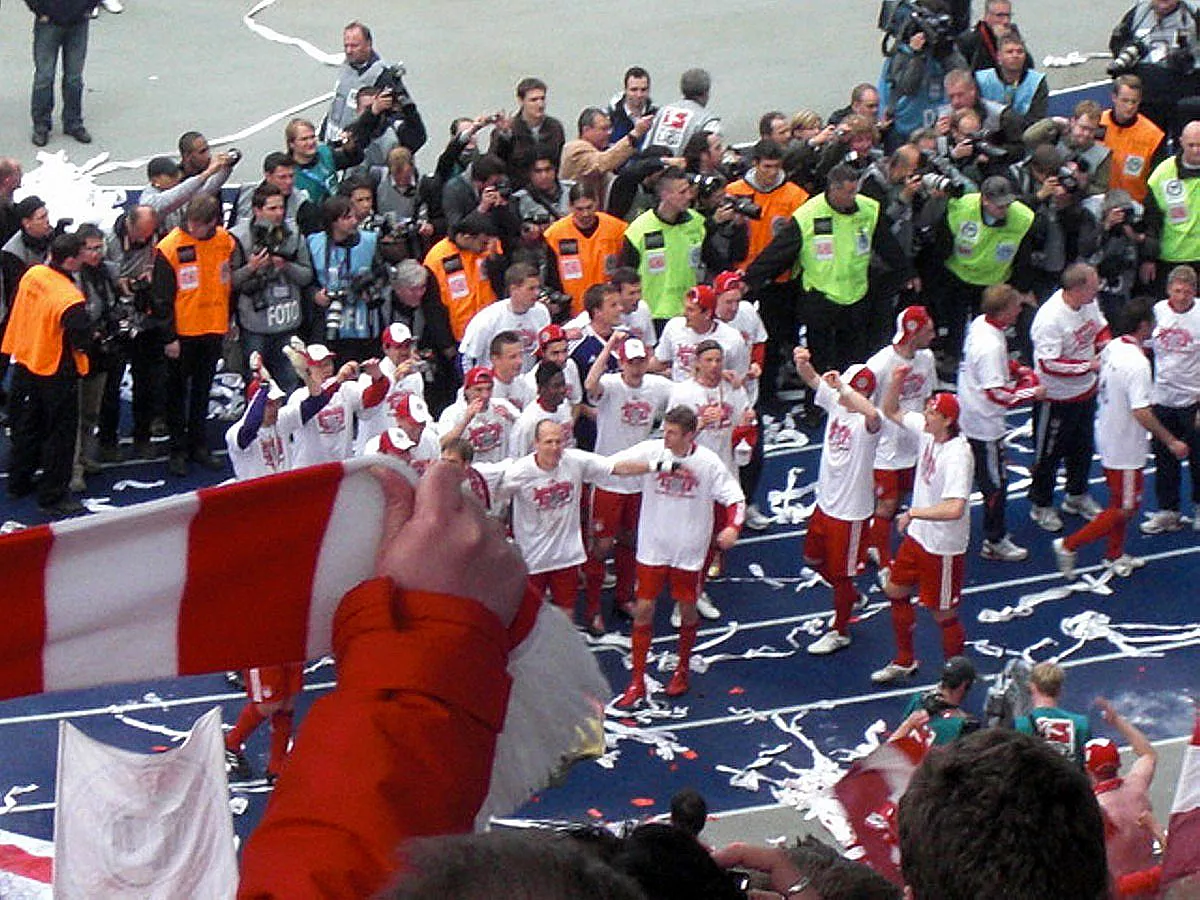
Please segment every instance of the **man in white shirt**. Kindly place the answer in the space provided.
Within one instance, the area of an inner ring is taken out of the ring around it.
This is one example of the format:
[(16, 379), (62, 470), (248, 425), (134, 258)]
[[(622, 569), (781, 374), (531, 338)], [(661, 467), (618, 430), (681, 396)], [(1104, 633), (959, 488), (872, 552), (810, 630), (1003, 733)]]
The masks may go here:
[(533, 450), (535, 430), (540, 422), (549, 419), (559, 424), (566, 446), (573, 447), (574, 410), (567, 396), (566, 378), (562, 368), (551, 362), (541, 362), (536, 371), (538, 397), (522, 411), (513, 428), (509, 441), (509, 457), (520, 458)]
[(523, 338), (515, 331), (502, 331), (493, 338), (489, 350), (491, 373), (494, 379), (492, 395), (493, 399), (502, 399), (507, 401), (519, 411), (534, 399), (536, 391), (521, 378), (524, 357), (523, 352)]
[(744, 496), (737, 481), (714, 453), (696, 444), (697, 417), (687, 407), (675, 407), (665, 414), (663, 439), (643, 442), (617, 455), (616, 459), (656, 462), (655, 471), (642, 478), (642, 501), (638, 527), (636, 603), (632, 633), (632, 679), (615, 706), (630, 709), (646, 696), (645, 673), (651, 640), (655, 601), (668, 582), (671, 597), (683, 607), (678, 653), (679, 663), (666, 691), (668, 696), (678, 696), (689, 690), (689, 664), (700, 621), (695, 607), (701, 568), (713, 538), (715, 516), (721, 517), (716, 537), (717, 547), (724, 552), (734, 547), (744, 518)]
[[(1200, 435), (1196, 427), (1196, 418), (1200, 411), (1200, 307), (1196, 305), (1197, 275), (1192, 266), (1176, 266), (1168, 275), (1167, 298), (1154, 306), (1155, 325), (1151, 340), (1154, 357), (1153, 411), (1162, 424), (1188, 444), (1193, 506), (1193, 529), (1200, 530)], [(1182, 527), (1180, 504), (1182, 474), (1180, 463), (1161, 442), (1153, 440), (1156, 464), (1155, 493), (1159, 509), (1139, 526), (1143, 534), (1152, 534), (1177, 531)]]
[(873, 372), (862, 363), (848, 368), (843, 377), (832, 371), (820, 376), (812, 366), (810, 351), (804, 347), (795, 347), (792, 357), (799, 377), (814, 393), (815, 403), (827, 412), (816, 492), (817, 504), (809, 521), (804, 546), (804, 562), (815, 569), (832, 587), (834, 612), (833, 627), (806, 648), (811, 655), (828, 655), (851, 645), (849, 629), (851, 615), (859, 594), (853, 582), (865, 560), (867, 522), (873, 512), (874, 498), (872, 471), (884, 422), (869, 398), (875, 393), (876, 381)]
[[(889, 388), (895, 367), (903, 363), (911, 368), (901, 387), (900, 408), (906, 412), (922, 412), (937, 383), (935, 359), (930, 346), (936, 334), (935, 323), (924, 306), (913, 305), (905, 308), (898, 314), (892, 343), (882, 348), (868, 359), (867, 366), (875, 376), (877, 384), (876, 394), (880, 396)], [(890, 567), (892, 556), (892, 523), (901, 500), (911, 493), (917, 458), (918, 437), (904, 429), (888, 428), (881, 434), (873, 475), (875, 490), (875, 508), (867, 540), (867, 557), (874, 557), (880, 569)]]
[(573, 449), (566, 449), (562, 430), (550, 419), (542, 419), (535, 427), (535, 448), (533, 453), (516, 460), (505, 471), (499, 486), (498, 500), (512, 500), (513, 535), (528, 568), (530, 589), (539, 597), (549, 590), (554, 603), (573, 619), (580, 566), (586, 558), (581, 531), (581, 496), (583, 484), (615, 475), (640, 475), (650, 471), (650, 460), (616, 460)]
[(1062, 512), (1092, 519), (1101, 511), (1097, 502), (1087, 493), (1088, 477), (1094, 447), (1093, 424), (1100, 349), (1109, 338), (1109, 331), (1095, 301), (1100, 284), (1096, 270), (1085, 263), (1072, 263), (1062, 274), (1062, 288), (1050, 297), (1037, 311), (1030, 329), (1035, 371), (1046, 390), (1046, 398), (1034, 405), (1033, 422), (1035, 453), (1030, 490), (1031, 517), (1043, 530), (1060, 532), (1064, 524), (1052, 501), (1059, 463), (1065, 462), (1067, 480)]
[(414, 351), (415, 344), (411, 331), (402, 323), (393, 323), (382, 333), (381, 340), (384, 357), (380, 363), (381, 370), (390, 382), (383, 402), (360, 413), (355, 444), (356, 455), (361, 453), (369, 441), (396, 424), (390, 415), (402, 397), (412, 394), (424, 399), (424, 381), (421, 369), (421, 361)]
[(734, 371), (746, 369), (742, 360), (749, 355), (740, 334), (728, 325), (715, 319), (716, 294), (709, 285), (699, 285), (688, 289), (684, 299), (684, 315), (670, 319), (664, 326), (655, 349), (655, 357), (650, 371), (668, 373), (674, 382), (684, 381), (690, 378), (694, 367), (696, 346), (703, 340), (716, 340), (724, 351), (726, 368)]
[(520, 413), (511, 403), (493, 396), (493, 372), (483, 367), (474, 367), (465, 374), (463, 397), (445, 409), (439, 418), (438, 431), (443, 449), (459, 437), (466, 439), (473, 446), (476, 461), (482, 463), (497, 463), (506, 458), (512, 429)]
[(648, 348), (653, 349), (658, 342), (652, 314), (647, 303), (642, 298), (642, 289), (640, 276), (635, 268), (624, 266), (615, 269), (610, 282), (618, 288), (622, 315), (622, 326), (628, 330), (631, 336), (640, 340)]
[(1152, 383), (1150, 365), (1142, 346), (1152, 333), (1154, 322), (1153, 312), (1146, 301), (1135, 298), (1129, 301), (1113, 315), (1110, 324), (1114, 337), (1101, 353), (1100, 398), (1096, 421), (1097, 442), (1109, 492), (1109, 502), (1102, 512), (1076, 532), (1053, 541), (1053, 548), (1058, 566), (1064, 577), (1073, 578), (1078, 548), (1093, 541), (1106, 540), (1105, 565), (1124, 578), (1145, 564), (1145, 560), (1123, 552), (1127, 523), (1136, 514), (1143, 492), (1143, 469), (1149, 447), (1149, 431), (1178, 459), (1187, 458), (1189, 446), (1166, 429), (1154, 413), (1151, 403)]
[(513, 331), (521, 337), (522, 355), (522, 372), (529, 372), (534, 367), (538, 332), (550, 322), (550, 313), (545, 305), (537, 302), (541, 286), (541, 280), (536, 267), (527, 263), (513, 263), (505, 273), (505, 281), (509, 298), (485, 306), (468, 321), (459, 349), (463, 370), (489, 362), (492, 339), (500, 332)]
[[(286, 471), (291, 468), (291, 434), (300, 424), (299, 407), (282, 407), (287, 395), (272, 381), (255, 378), (249, 389), (250, 400), (242, 417), (227, 430), (225, 438), (235, 479), (241, 481)], [(281, 409), (287, 409), (286, 414), (280, 419)]]
[(985, 288), (981, 302), (981, 314), (970, 323), (964, 345), (957, 382), (961, 411), (959, 424), (971, 447), (975, 463), (975, 479), (984, 499), (982, 559), (1017, 562), (1028, 558), (1028, 550), (1015, 544), (1009, 536), (1006, 524), (1006, 464), (1004, 454), (1004, 438), (1007, 432), (1005, 417), (1007, 411), (1021, 404), (1044, 398), (1046, 393), (1034, 372), (1009, 360), (1005, 330), (1015, 325), (1023, 307), (1023, 296), (1007, 283)]
[[(647, 373), (648, 351), (639, 339), (614, 330), (589, 370), (585, 383), (588, 398), (595, 406), (597, 430), (596, 453), (611, 455), (648, 439), (655, 422), (666, 410), (672, 384), (666, 377)], [(607, 478), (595, 482), (592, 493), (590, 520), (592, 544), (584, 567), (587, 617), (592, 632), (603, 631), (604, 625), (600, 610), (600, 599), (607, 556), (613, 554), (616, 579), (614, 608), (631, 614), (636, 570), (634, 553), (641, 496), (641, 485), (622, 478)], [(619, 360), (620, 373), (606, 373), (612, 354)]]
[(296, 389), (288, 400), (288, 405), (300, 413), (302, 425), (293, 433), (293, 468), (345, 460), (352, 456), (355, 415), (382, 403), (391, 383), (383, 373), (378, 359), (365, 360), (360, 368), (371, 378), (366, 386), (358, 380), (360, 365), (348, 360), (334, 376), (334, 354), (322, 344), (311, 344), (306, 347), (302, 356), (306, 386)]
[(577, 367), (572, 364), (568, 364), (569, 352), (568, 334), (561, 326), (551, 323), (539, 330), (536, 337), (536, 363), (529, 371), (520, 376), (524, 389), (533, 398), (537, 393), (537, 368), (543, 362), (550, 362), (562, 368), (567, 387), (567, 397), (573, 408), (577, 408), (584, 400), (583, 387)]
[(897, 654), (890, 663), (871, 674), (872, 683), (885, 684), (914, 674), (919, 666), (914, 654), (913, 630), (916, 618), (911, 599), (914, 593), (939, 624), (944, 659), (963, 654), (966, 633), (957, 613), (963, 585), (966, 552), (970, 535), (969, 499), (973, 478), (973, 462), (970, 446), (958, 431), (959, 403), (953, 394), (938, 392), (928, 400), (924, 413), (900, 412), (899, 394), (910, 369), (902, 364), (893, 371), (893, 379), (882, 399), (882, 412), (897, 425), (919, 435), (918, 460), (911, 507), (896, 518), (897, 530), (905, 535), (884, 581), (884, 593), (889, 597)]

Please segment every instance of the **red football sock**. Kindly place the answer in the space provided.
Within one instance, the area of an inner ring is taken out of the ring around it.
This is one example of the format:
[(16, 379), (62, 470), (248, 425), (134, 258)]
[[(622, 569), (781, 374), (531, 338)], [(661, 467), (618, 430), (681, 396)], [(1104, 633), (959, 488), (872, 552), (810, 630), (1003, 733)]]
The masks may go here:
[(941, 633), (944, 658), (948, 659), (954, 656), (962, 655), (965, 647), (965, 629), (958, 617), (954, 616), (941, 622)]
[(679, 630), (678, 663), (678, 671), (689, 672), (690, 657), (696, 640), (699, 622), (690, 624), (682, 624)]
[(914, 663), (913, 629), (915, 622), (915, 615), (912, 604), (908, 598), (902, 599), (891, 599), (891, 607), (892, 621), (897, 650), (897, 656), (895, 660), (899, 665), (910, 666)]
[(289, 710), (281, 710), (274, 713), (271, 717), (271, 729), (269, 755), (267, 771), (272, 774), (278, 774), (285, 758), (291, 736), (293, 721), (293, 712)]
[(618, 604), (632, 602), (634, 595), (634, 591), (636, 575), (636, 560), (634, 548), (617, 543), (614, 553), (615, 572), (617, 579), (615, 591), (615, 599)]
[(585, 621), (590, 622), (594, 616), (600, 612), (601, 593), (605, 572), (604, 560), (589, 556), (583, 565), (583, 569), (585, 576)]
[(877, 549), (880, 559), (879, 568), (889, 567), (892, 561), (891, 540), (892, 518), (876, 515), (872, 518), (868, 533), (868, 547), (873, 547)]
[(632, 629), (632, 676), (635, 681), (644, 677), (647, 663), (647, 659), (652, 639), (652, 625), (634, 625)]
[(225, 743), (226, 749), (236, 752), (240, 750), (248, 738), (260, 724), (264, 721), (265, 717), (259, 711), (256, 704), (249, 701), (242, 710), (234, 727), (225, 737)]
[(843, 577), (833, 581), (833, 595), (835, 615), (834, 620), (834, 629), (840, 634), (844, 635), (848, 634), (849, 625), (854, 603), (857, 599), (857, 592), (853, 582), (848, 578)]

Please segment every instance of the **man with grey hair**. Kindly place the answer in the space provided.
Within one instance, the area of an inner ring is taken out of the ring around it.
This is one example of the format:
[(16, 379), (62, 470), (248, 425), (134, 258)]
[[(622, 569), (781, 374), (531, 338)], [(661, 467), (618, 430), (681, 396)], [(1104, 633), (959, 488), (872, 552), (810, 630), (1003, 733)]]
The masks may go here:
[(681, 99), (663, 106), (656, 114), (643, 146), (666, 148), (670, 156), (681, 157), (685, 146), (692, 137), (699, 132), (720, 133), (721, 127), (720, 117), (708, 109), (711, 87), (711, 77), (705, 69), (693, 68), (684, 72), (680, 80)]
[(634, 154), (641, 140), (650, 128), (652, 117), (647, 115), (638, 118), (625, 138), (609, 146), (612, 124), (609, 115), (597, 107), (587, 107), (581, 113), (578, 120), (579, 137), (563, 146), (559, 175), (562, 179), (587, 185), (595, 190), (598, 197), (604, 199), (615, 172)]
[[(1197, 272), (1190, 265), (1173, 267), (1168, 276), (1166, 298), (1154, 305), (1154, 328), (1151, 338), (1154, 354), (1154, 379), (1151, 397), (1155, 416), (1174, 435), (1188, 445), (1193, 505), (1193, 529), (1200, 531), (1200, 483), (1196, 480), (1200, 467), (1200, 435), (1196, 427), (1196, 418), (1200, 410), (1200, 308), (1196, 304)], [(1156, 462), (1155, 495), (1160, 509), (1140, 525), (1141, 532), (1149, 535), (1178, 531), (1183, 525), (1180, 510), (1182, 464), (1159, 439), (1152, 441)]]
[(393, 321), (405, 324), (413, 336), (418, 353), (429, 366), (424, 373), (426, 401), (435, 417), (453, 401), (458, 384), (457, 354), (458, 345), (451, 331), (448, 313), (440, 298), (436, 279), (431, 278), (429, 270), (415, 260), (409, 259), (401, 262), (390, 270)]

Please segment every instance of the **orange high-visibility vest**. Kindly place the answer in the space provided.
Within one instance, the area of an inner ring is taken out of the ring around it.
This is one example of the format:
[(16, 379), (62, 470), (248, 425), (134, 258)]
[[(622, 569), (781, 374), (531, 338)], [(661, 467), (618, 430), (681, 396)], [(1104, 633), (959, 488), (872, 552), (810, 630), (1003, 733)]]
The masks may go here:
[[(726, 195), (750, 197), (763, 210), (760, 220), (749, 219), (747, 223), (749, 232), (749, 250), (741, 264), (743, 268), (753, 262), (771, 241), (777, 229), (789, 219), (810, 197), (803, 188), (785, 180), (782, 185), (769, 193), (758, 191), (743, 179), (726, 186)], [(789, 276), (786, 272), (781, 278), (786, 281)]]
[(458, 247), (448, 238), (444, 238), (429, 250), (423, 264), (432, 272), (438, 283), (442, 301), (448, 310), (451, 330), (456, 340), (461, 340), (467, 323), (481, 309), (497, 300), (484, 268), (484, 263), (488, 254), (475, 254)]
[(555, 257), (563, 292), (572, 297), (571, 315), (577, 315), (584, 310), (584, 294), (588, 288), (607, 281), (617, 266), (622, 248), (626, 226), (625, 221), (599, 211), (597, 227), (590, 236), (586, 236), (577, 228), (572, 214), (560, 219), (546, 229), (543, 236)]
[(198, 241), (181, 228), (176, 228), (157, 244), (157, 251), (170, 265), (176, 275), (175, 330), (179, 336), (195, 336), (213, 334), (225, 334), (229, 327), (231, 283), (231, 260), (236, 240), (223, 228), (219, 227), (211, 240)]
[[(62, 317), (70, 307), (86, 302), (84, 296), (72, 279), (49, 266), (38, 264), (27, 270), (20, 281), (0, 350), (36, 376), (53, 376), (59, 371), (65, 346)], [(89, 360), (84, 352), (72, 349), (76, 370), (81, 376), (89, 372)]]
[(1113, 151), (1109, 189), (1119, 188), (1125, 190), (1138, 202), (1143, 202), (1148, 192), (1147, 181), (1151, 173), (1151, 163), (1155, 153), (1164, 136), (1164, 132), (1148, 118), (1139, 114), (1131, 125), (1124, 127), (1114, 122), (1110, 110), (1105, 110), (1101, 117), (1101, 126), (1105, 128), (1105, 135), (1102, 143)]

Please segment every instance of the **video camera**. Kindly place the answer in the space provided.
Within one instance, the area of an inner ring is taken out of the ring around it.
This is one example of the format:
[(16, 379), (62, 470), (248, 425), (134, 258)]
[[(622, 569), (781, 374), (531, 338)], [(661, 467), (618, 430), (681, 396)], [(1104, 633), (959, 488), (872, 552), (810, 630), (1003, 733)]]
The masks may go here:
[(932, 191), (939, 191), (951, 197), (962, 197), (970, 188), (970, 182), (950, 161), (927, 150), (921, 152), (921, 164), (915, 173), (921, 175), (921, 187), (927, 197)]
[(952, 15), (944, 12), (936, 12), (923, 5), (920, 0), (882, 0), (877, 27), (885, 33), (881, 43), (881, 51), (885, 57), (893, 56), (899, 46), (905, 44), (917, 33), (925, 33), (928, 50), (936, 59), (951, 53), (956, 32)]
[(407, 73), (403, 63), (395, 63), (383, 69), (377, 78), (374, 86), (382, 90), (389, 90), (393, 93), (394, 106), (397, 110), (415, 105), (403, 82), (403, 78)]
[(282, 255), (280, 251), (291, 234), (290, 230), (284, 224), (272, 225), (257, 223), (252, 226), (251, 231), (253, 254), (265, 249), (268, 254), (275, 256)]

